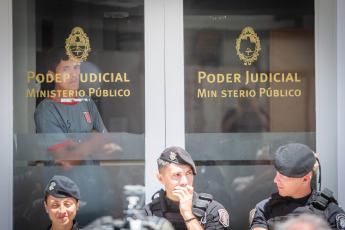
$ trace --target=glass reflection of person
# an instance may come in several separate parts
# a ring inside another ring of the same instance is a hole
[[[255,164],[251,167],[254,171],[253,174],[246,176],[239,176],[233,179],[231,188],[235,188],[232,192],[233,199],[232,200],[232,208],[237,210],[232,216],[240,223],[248,223],[248,217],[247,213],[254,205],[262,200],[262,198],[267,197],[271,195],[273,191],[277,191],[273,180],[275,176],[275,172],[274,168],[269,165],[263,165],[258,162],[261,161],[270,161],[273,165],[273,160],[267,160],[272,158],[268,145],[257,150],[255,160]],[[249,172],[248,168],[246,168]]]
[[[49,216],[51,223],[46,230],[75,230],[79,229],[78,224],[75,220],[76,213],[79,208],[79,201],[81,197],[79,189],[75,183],[70,179],[64,176],[59,175],[55,175],[49,182],[45,189],[45,193],[44,206],[46,211]]]
[[[91,98],[78,96],[80,70],[80,63],[78,60],[69,58],[64,51],[56,51],[48,53],[46,58],[47,66],[47,80],[54,82],[54,89],[50,92],[50,96],[39,103],[34,115],[36,127],[38,133],[106,133],[107,131],[97,108],[95,104]],[[80,138],[72,139],[67,139],[48,147],[47,151],[53,155],[58,160],[57,162],[66,170],[70,169],[74,165],[78,164],[84,159],[90,156],[95,152],[102,153],[110,153],[120,149],[116,144],[112,143],[107,139],[98,135],[94,135],[86,141]],[[72,157],[79,160],[69,161],[69,159]]]
[[[257,132],[266,132],[270,130],[270,118],[260,106],[258,101],[256,98],[246,97],[238,97],[238,107],[234,109],[235,108],[230,108],[226,113],[223,119],[221,127],[222,132],[238,132],[242,133]],[[248,87],[243,87],[238,90],[250,91]]]

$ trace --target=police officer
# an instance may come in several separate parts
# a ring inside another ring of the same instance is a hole
[[[75,219],[76,213],[79,207],[80,193],[79,189],[75,183],[70,179],[64,176],[55,175],[49,182],[45,190],[45,199],[44,204],[46,212],[47,212],[52,223],[46,230],[57,230],[55,229],[63,230],[75,230],[79,229],[77,222],[73,219]]]
[[[268,199],[264,200],[257,204],[255,208],[250,213],[250,226],[252,230],[274,229],[275,224],[280,223],[291,216],[297,216],[303,213],[308,213],[318,215],[324,218],[328,223],[332,229],[345,229],[345,211],[339,207],[330,190],[324,189],[322,193],[312,189],[310,185],[311,179],[317,172],[319,166],[318,157],[310,148],[302,144],[294,143],[279,147],[275,154],[274,165],[277,172],[274,181],[277,185],[279,193],[275,193]]]
[[[194,175],[196,175],[196,167],[189,153],[180,147],[171,147],[164,150],[157,161],[158,167],[157,179],[164,185],[165,191],[161,190],[154,194],[152,198],[152,202],[144,207],[146,214],[150,216],[152,215],[165,218],[172,223],[175,229],[226,229],[229,225],[229,215],[222,205],[215,201],[210,194],[201,193],[199,194],[194,192],[193,183]],[[158,192],[159,197],[154,198]]]

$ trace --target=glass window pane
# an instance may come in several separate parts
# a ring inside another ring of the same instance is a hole
[[[14,208],[13,229],[46,229],[50,222],[43,205],[45,187],[53,175],[64,175],[72,179],[78,186],[81,192],[80,206],[76,219],[80,226],[85,226],[99,217],[109,215],[115,218],[123,218],[123,186],[129,184],[144,184],[145,141],[144,58],[144,1],[82,1],[78,0],[64,1],[46,1],[42,0],[30,1],[13,0],[14,58],[14,191],[13,198]]]
[[[273,179],[276,173],[272,164],[275,150],[282,145],[293,142],[303,143],[315,150],[315,75],[314,26],[314,1],[257,1],[253,0],[241,1],[203,1],[185,0],[184,5],[185,94],[185,114],[186,148],[197,162],[199,173],[195,181],[196,191],[209,192],[229,210],[231,229],[247,229],[249,213],[256,203],[270,196],[276,189]]]

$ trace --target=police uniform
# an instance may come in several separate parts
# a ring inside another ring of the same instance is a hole
[[[271,197],[258,203],[255,208],[251,211],[249,220],[251,229],[259,227],[271,230],[274,229],[275,224],[284,221],[291,216],[297,216],[303,213],[306,213],[318,215],[324,218],[328,223],[332,229],[345,229],[345,214],[344,210],[340,208],[331,191],[326,188],[321,192],[314,191],[313,189],[311,193],[304,197],[296,199],[289,196],[282,196],[275,192]],[[311,149],[304,145],[300,144],[290,144],[281,147],[276,151],[274,164],[276,169],[279,173],[288,177],[296,178],[300,178],[308,174],[312,169],[317,159],[315,157]]]
[[[205,229],[226,229],[229,225],[229,214],[221,204],[214,200],[210,194],[202,193],[199,194],[195,192],[193,193],[192,210],[194,215],[198,220],[201,226]],[[145,206],[144,209],[147,216],[154,216],[163,217],[171,222],[175,229],[187,229],[185,222],[179,210],[179,202],[173,201],[168,198],[164,190],[161,190],[152,195],[152,202]],[[179,147],[170,147],[162,153],[159,159],[172,163],[183,165],[190,165],[193,171],[193,174],[196,175],[196,167],[188,152]],[[157,193],[160,196],[155,197]]]
[[[72,229],[70,230],[78,230],[81,228],[79,228],[77,223],[74,219]],[[50,229],[52,225],[49,225],[47,229],[47,230],[51,230]]]
[[[74,197],[77,201],[81,199],[79,188],[77,186],[72,180],[64,176],[59,175],[55,175],[49,182],[47,186],[46,185],[45,193],[52,196],[59,198]],[[73,225],[71,229],[72,230],[79,230],[78,224],[74,219],[73,221]],[[50,224],[47,228],[47,230],[49,230],[52,226],[52,224]]]

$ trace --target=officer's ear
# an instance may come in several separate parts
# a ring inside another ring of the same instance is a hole
[[[309,172],[308,174],[303,177],[303,181],[302,181],[304,184],[310,182],[312,177]]]
[[[47,205],[46,201],[45,200],[44,203],[45,210],[48,214]]]
[[[159,182],[163,184],[164,184],[163,181],[163,177],[161,173],[157,173],[156,176]]]
[[[47,74],[47,78],[46,81],[49,82],[54,82],[55,80],[55,73],[53,71],[49,70],[48,70]]]

